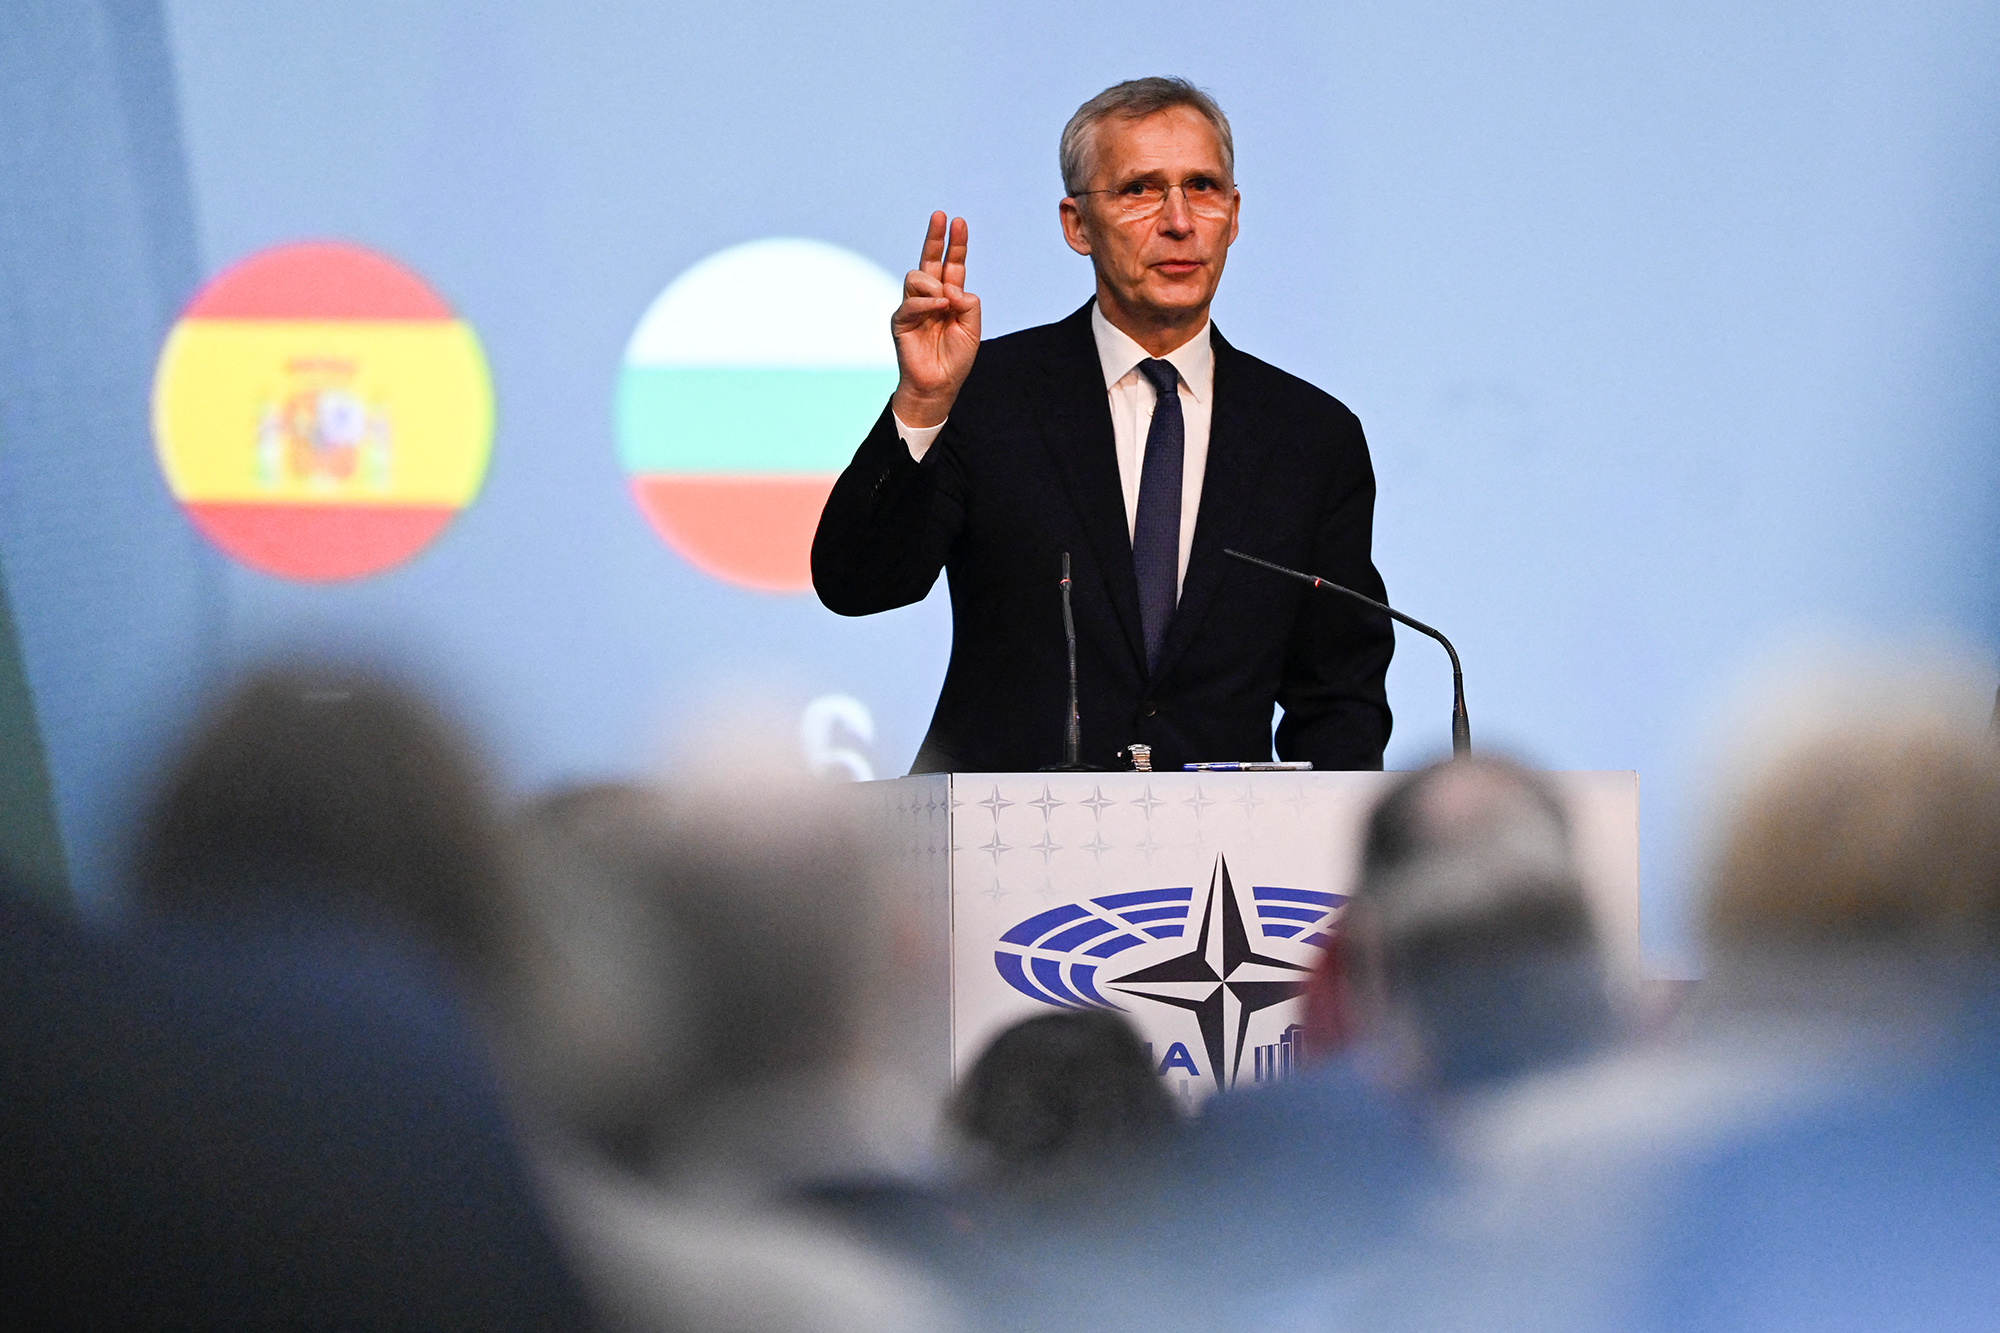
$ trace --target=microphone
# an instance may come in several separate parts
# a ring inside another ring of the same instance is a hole
[[[1096,766],[1082,764],[1080,757],[1080,719],[1078,707],[1078,682],[1076,636],[1071,600],[1070,552],[1064,551],[1061,555],[1061,574],[1060,587],[1068,657],[1068,701],[1065,730],[1064,763],[1046,766],[1040,771],[1099,771]]]
[[[1449,640],[1439,631],[1376,600],[1353,590],[1316,576],[1304,573],[1225,547],[1225,555],[1308,583],[1315,588],[1325,588],[1342,594],[1388,615],[1395,620],[1437,640],[1449,655],[1452,666],[1454,703],[1452,719],[1452,741],[1454,757],[1470,754],[1469,722],[1466,711],[1461,667],[1458,655]]]

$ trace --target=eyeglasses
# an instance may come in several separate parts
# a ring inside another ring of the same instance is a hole
[[[1220,180],[1206,176],[1193,176],[1181,182],[1171,184],[1152,179],[1137,179],[1111,189],[1079,191],[1075,197],[1094,194],[1109,196],[1108,205],[1125,220],[1151,219],[1162,210],[1169,194],[1175,187],[1180,189],[1189,212],[1198,217],[1214,220],[1228,217],[1234,198],[1234,187]]]

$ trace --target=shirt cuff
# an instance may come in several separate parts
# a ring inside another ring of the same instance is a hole
[[[903,422],[892,410],[891,414],[896,426],[898,434],[908,449],[913,460],[920,463],[946,423],[941,422],[931,427],[914,427]]]

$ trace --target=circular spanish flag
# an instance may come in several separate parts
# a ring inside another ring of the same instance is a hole
[[[260,251],[229,269],[198,292],[166,339],[156,372],[152,408],[156,450],[169,487],[197,529],[229,556],[256,570],[300,581],[357,579],[393,568],[426,547],[480,488],[490,453],[494,406],[486,363],[477,337],[420,277],[380,254],[346,243],[300,243]]]
[[[810,544],[830,489],[894,390],[897,374],[888,320],[901,299],[900,284],[877,266],[845,249],[806,239],[767,239],[731,247],[699,262],[671,283],[646,311],[628,344],[617,390],[616,429],[619,452],[637,505],[661,539],[704,573],[734,585],[765,592],[795,592],[810,588]]]

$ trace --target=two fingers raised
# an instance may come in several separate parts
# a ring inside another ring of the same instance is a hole
[[[962,218],[947,219],[945,212],[935,211],[929,221],[917,271],[936,279],[946,286],[963,289],[968,237],[967,222]]]
[[[978,299],[963,291],[968,235],[968,226],[963,218],[948,219],[947,214],[937,210],[930,218],[917,267],[905,274],[904,299],[897,313],[897,323],[932,315],[955,313],[976,306]]]

